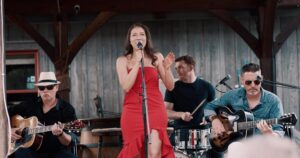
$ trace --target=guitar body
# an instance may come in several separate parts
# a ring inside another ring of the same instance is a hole
[[[27,148],[31,147],[35,150],[39,150],[41,146],[43,141],[43,136],[40,134],[46,132],[50,132],[53,126],[54,125],[42,126],[38,126],[38,121],[37,117],[33,116],[29,118],[25,119],[19,115],[16,115],[11,118],[11,127],[14,128],[18,128],[17,134],[21,135],[23,137],[22,138],[16,141],[10,143],[10,145],[8,155],[10,155],[20,148]],[[60,126],[63,130],[67,130],[70,132],[77,132],[82,128],[85,126],[82,121],[78,120],[76,120],[66,123],[60,124]]]
[[[17,150],[19,148],[27,148],[33,146],[37,151],[40,147],[42,142],[42,136],[36,136],[36,134],[29,134],[29,129],[37,127],[38,123],[38,119],[35,116],[25,119],[21,116],[20,115],[16,115],[11,118],[11,127],[14,128],[20,128],[19,133],[22,137],[22,138],[16,141],[12,142],[11,141],[9,152],[9,154],[11,154]],[[37,138],[37,141],[35,141],[35,138]]]
[[[237,140],[251,135],[254,133],[254,129],[242,130],[238,130],[237,127],[237,123],[240,122],[245,122],[252,121],[254,120],[254,116],[250,113],[249,112],[245,112],[241,110],[233,112],[232,110],[227,107],[221,107],[216,110],[219,119],[222,123],[224,127],[226,132],[222,135],[218,136],[211,134],[210,141],[211,145],[213,149],[219,152],[223,152],[227,150],[229,144]]]

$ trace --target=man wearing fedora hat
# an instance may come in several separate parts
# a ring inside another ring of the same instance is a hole
[[[41,124],[45,125],[53,125],[51,128],[51,132],[45,132],[43,136],[43,141],[40,149],[36,151],[31,148],[22,148],[18,149],[15,153],[15,158],[19,158],[23,157],[30,158],[75,158],[74,154],[73,154],[66,148],[69,146],[74,144],[77,136],[69,132],[64,132],[61,123],[64,123],[76,120],[75,110],[72,105],[61,99],[57,94],[59,87],[60,81],[57,80],[54,72],[41,72],[38,81],[35,85],[38,89],[38,98],[33,100],[22,103],[19,105],[9,108],[9,112],[10,116],[19,115],[25,118],[36,116]],[[22,138],[19,134],[19,128],[12,128],[12,141],[14,141]]]

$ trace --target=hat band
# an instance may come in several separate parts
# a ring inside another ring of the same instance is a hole
[[[57,80],[40,80],[39,83],[50,82],[57,83]]]

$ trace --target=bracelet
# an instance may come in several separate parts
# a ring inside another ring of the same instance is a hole
[[[62,136],[64,132],[62,130],[61,134],[55,136],[58,137]]]

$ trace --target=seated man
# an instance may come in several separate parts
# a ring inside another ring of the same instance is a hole
[[[255,120],[260,120],[256,127],[254,134],[258,134],[278,136],[283,136],[284,132],[282,126],[282,125],[275,124],[271,126],[265,120],[267,119],[278,118],[283,115],[283,107],[280,100],[278,96],[266,90],[261,87],[262,77],[260,68],[258,64],[249,63],[242,67],[241,81],[243,86],[242,88],[235,89],[226,93],[218,99],[208,103],[204,110],[205,116],[212,124],[212,131],[213,135],[218,136],[222,136],[226,132],[224,126],[215,112],[217,108],[226,106],[230,106],[234,111],[241,110],[249,112],[253,114]]]
[[[15,158],[76,158],[67,148],[68,146],[73,145],[76,139],[76,135],[72,134],[73,133],[64,132],[61,123],[66,123],[75,120],[76,118],[75,110],[73,106],[61,99],[57,94],[59,87],[60,81],[57,81],[55,74],[52,72],[41,72],[39,80],[37,84],[35,84],[38,88],[38,98],[29,102],[25,102],[19,105],[12,107],[8,109],[10,117],[17,115],[27,118],[34,116],[37,117],[39,122],[45,126],[49,125],[53,125],[50,132],[43,133],[43,138],[41,146],[36,152],[32,147],[26,148],[19,148],[15,153]],[[12,128],[12,134],[11,132],[12,141],[15,142],[23,137],[20,134],[20,128]]]

